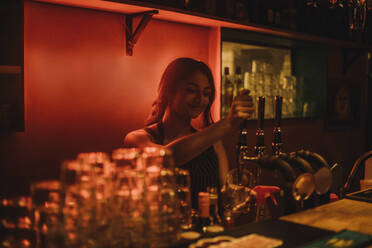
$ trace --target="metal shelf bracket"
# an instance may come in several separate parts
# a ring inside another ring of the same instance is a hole
[[[146,26],[149,22],[154,14],[158,14],[158,10],[152,10],[150,11],[149,11],[126,15],[125,19],[126,19],[125,23],[126,37],[126,55],[128,56],[132,56],[133,54],[133,50],[134,46],[138,40],[141,33],[142,33]],[[138,16],[142,16],[142,17],[134,32],[133,31],[133,19]]]

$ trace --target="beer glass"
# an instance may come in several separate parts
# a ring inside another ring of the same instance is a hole
[[[36,234],[32,226],[31,198],[24,196],[17,196],[19,197],[5,198],[0,198],[0,246],[3,247],[21,248],[36,247]]]
[[[113,188],[113,176],[114,166],[109,157],[108,154],[101,152],[91,152],[89,153],[82,153],[78,154],[77,159],[80,164],[79,189],[79,226],[83,243],[85,244],[89,243],[93,247],[101,247],[108,244],[111,239],[110,227],[113,216],[112,215],[112,204],[111,204]]]
[[[62,197],[62,208],[64,220],[64,225],[66,236],[66,244],[70,247],[79,247],[79,204],[80,196],[79,198],[80,188],[81,164],[78,160],[66,160],[62,162],[61,171],[61,175]]]
[[[112,159],[115,164],[114,177],[113,212],[114,216],[111,228],[112,232],[112,237],[114,241],[114,245],[125,248],[130,246],[132,244],[139,248],[145,247],[146,241],[146,227],[145,216],[146,212],[144,208],[144,172],[139,159],[141,152],[138,148],[121,148],[113,151],[112,155]]]
[[[254,177],[252,173],[248,170],[244,169],[233,169],[228,172],[226,178],[226,182],[221,191],[222,202],[224,214],[224,221],[227,223],[232,223],[239,215],[244,214],[250,214],[254,203],[252,195],[252,190],[254,186]]]
[[[182,230],[186,231],[191,229],[192,227],[192,211],[191,198],[190,179],[190,175],[189,171],[180,169],[176,169],[175,171],[176,175],[176,183],[177,195],[179,200],[180,218],[180,225]]]
[[[143,149],[141,157],[142,165],[145,171],[145,189],[146,195],[145,202],[145,206],[147,210],[147,216],[148,230],[147,234],[148,242],[154,247],[170,247],[177,238],[179,230],[179,203],[176,191],[176,179],[173,158],[170,150],[157,147],[148,147]]]
[[[59,181],[55,180],[48,180],[42,181],[35,182],[31,184],[32,210],[33,212],[33,222],[34,226],[37,231],[37,239],[38,247],[64,247],[65,237],[63,223],[63,213],[61,208],[62,204],[61,185]]]

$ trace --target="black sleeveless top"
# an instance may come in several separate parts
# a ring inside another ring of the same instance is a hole
[[[217,155],[212,145],[196,157],[190,161],[180,166],[180,168],[188,170],[190,174],[191,184],[191,194],[192,206],[194,209],[198,209],[198,192],[207,192],[207,187],[216,187],[219,193],[220,188],[219,177],[219,171],[218,160]],[[161,122],[151,128],[147,127],[143,129],[153,137],[154,143],[164,145],[164,135],[163,126]]]

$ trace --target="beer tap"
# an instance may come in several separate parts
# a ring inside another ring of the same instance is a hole
[[[315,189],[318,195],[325,194],[329,189],[332,181],[327,162],[318,154],[307,151],[302,151],[287,153],[282,152],[283,145],[282,140],[281,120],[282,116],[282,106],[283,98],[280,96],[275,96],[275,112],[272,147],[272,155],[265,155],[264,134],[263,126],[264,118],[264,109],[265,97],[258,97],[258,123],[256,133],[256,144],[254,148],[256,156],[252,157],[248,156],[248,149],[246,140],[247,130],[245,125],[242,126],[238,144],[238,157],[240,170],[244,167],[250,166],[253,169],[257,184],[262,169],[273,170],[275,174],[279,172],[285,181],[283,188],[286,205],[294,210],[304,207],[304,200],[307,200],[312,194]]]
[[[247,120],[245,120],[241,123],[240,128],[240,132],[236,150],[237,154],[237,160],[238,164],[237,167],[238,185],[242,184],[241,183],[242,173],[242,169],[244,157],[246,157],[248,153],[247,134],[248,133],[247,128]]]
[[[283,145],[282,140],[281,120],[282,116],[282,108],[283,98],[280,96],[275,96],[275,115],[273,133],[273,140],[272,144],[273,156],[280,160],[284,161],[290,166],[293,171],[295,180],[293,180],[291,185],[292,191],[291,195],[296,201],[300,201],[300,208],[303,208],[304,200],[308,199],[314,190],[315,184],[313,174],[313,169],[309,162],[301,157],[296,156],[292,154],[283,153],[282,150]]]
[[[256,135],[256,144],[254,147],[256,154],[257,158],[262,158],[265,154],[264,132],[263,128],[264,126],[264,122],[265,104],[265,97],[261,96],[260,95],[257,99],[258,111],[258,117]],[[256,182],[259,182],[259,178],[261,177],[262,170],[261,172],[261,166],[259,166],[255,168]]]
[[[248,133],[247,128],[247,122],[248,121],[244,120],[240,128],[240,133],[237,146],[238,163],[241,165],[245,163],[247,161],[251,161],[255,159],[264,155],[265,151],[264,136],[264,132],[263,128],[264,124],[264,110],[265,98],[261,96],[257,97],[258,109],[258,123],[256,133],[256,144],[254,147],[257,156],[255,157],[250,157],[248,156],[247,133]]]
[[[274,121],[273,138],[272,147],[274,157],[275,156],[279,156],[281,153],[282,147],[283,143],[282,145],[281,129],[280,124],[281,126],[282,105],[283,99],[281,96],[275,96],[275,117]]]
[[[290,168],[285,161],[280,161],[274,162],[280,158],[265,155],[264,132],[263,128],[264,124],[265,98],[261,96],[257,98],[258,111],[258,115],[256,135],[256,144],[254,148],[257,156],[252,157],[248,156],[248,148],[246,144],[246,140],[247,130],[245,126],[241,128],[241,130],[238,145],[239,159],[239,163],[242,165],[248,162],[254,162],[262,167],[267,167],[268,169],[272,169],[275,167],[274,164],[277,164],[279,168],[281,168],[283,172],[289,172],[289,175],[293,175]],[[277,113],[276,122],[277,124],[274,129],[275,134],[277,138],[273,141],[273,147],[278,150],[278,153],[280,153],[281,143],[280,119],[281,113],[281,100],[283,99],[278,97],[279,100],[277,108],[279,112]],[[291,179],[291,176],[287,177]]]
[[[257,156],[252,157],[248,156],[248,147],[241,144],[246,144],[246,129],[242,127],[240,138],[238,143],[239,145],[239,159],[240,165],[246,165],[251,162],[256,164],[255,171],[256,183],[261,174],[261,170],[262,168],[270,170],[274,170],[278,169],[283,175],[287,182],[293,182],[296,178],[296,174],[289,164],[289,163],[282,159],[278,156],[265,155],[264,132],[263,128],[264,126],[265,97],[261,96],[257,98],[258,114],[257,126],[256,135],[256,144],[254,148]],[[281,107],[282,97],[278,97],[276,120],[276,125],[274,129],[275,134],[277,138],[273,142],[273,147],[278,150],[278,154],[280,153],[281,143],[281,132],[280,127],[281,111]]]
[[[297,175],[300,175],[302,173],[309,173],[313,174],[314,170],[309,162],[303,158],[292,153],[291,154],[283,153],[282,150],[283,145],[282,138],[281,122],[282,116],[282,106],[283,100],[282,96],[275,96],[275,114],[273,134],[273,140],[272,144],[273,156],[274,156],[286,161],[296,172]]]
[[[264,132],[263,128],[264,124],[264,112],[265,98],[261,96],[257,97],[258,109],[258,123],[256,133],[256,144],[254,147],[257,156],[258,157],[260,157],[264,155],[265,151],[264,136]],[[243,165],[245,161],[250,161],[257,157],[254,157],[250,157],[248,156],[247,133],[248,133],[247,128],[247,120],[244,120],[240,128],[240,133],[237,146],[237,156],[239,165]]]
[[[249,166],[254,169],[254,175],[256,179],[256,184],[258,184],[262,169],[266,169],[275,173],[280,173],[285,181],[285,185],[282,185],[284,192],[284,197],[289,200],[287,201],[286,205],[293,209],[295,204],[292,203],[291,196],[295,197],[299,196],[301,200],[307,197],[312,193],[313,189],[311,185],[313,186],[311,173],[312,171],[311,165],[301,158],[282,153],[282,145],[281,128],[282,96],[275,96],[275,116],[273,134],[274,138],[272,145],[273,155],[265,155],[264,134],[264,111],[265,97],[257,97],[258,105],[258,118],[256,134],[256,144],[254,148],[255,150],[256,156],[252,157],[248,156],[248,148],[246,144],[247,129],[242,125],[238,145],[238,153],[239,167],[243,168]],[[305,172],[309,172],[306,177],[302,176],[299,180],[299,175],[301,175]],[[296,167],[292,165],[296,163]]]
[[[238,165],[240,166],[244,163],[244,159],[248,154],[247,134],[248,133],[247,128],[247,120],[245,120],[241,123],[240,128],[240,132],[237,145],[237,150],[236,148],[237,153]]]
[[[275,156],[286,161],[287,162],[297,171],[305,173],[307,172],[309,173],[313,173],[313,170],[309,162],[308,162],[304,159],[291,153],[292,154],[283,153],[282,150],[283,145],[282,138],[281,122],[282,116],[282,106],[283,100],[282,96],[275,96],[275,115],[273,133],[273,140],[272,144],[273,156]]]
[[[291,155],[302,158],[308,162],[312,167],[314,176],[315,184],[315,188],[318,195],[322,195],[327,193],[331,187],[332,185],[333,178],[331,170],[327,161],[319,154],[308,150],[303,150],[303,149],[296,152],[292,152]]]
[[[290,164],[293,169],[297,171],[298,176],[295,182],[294,189],[300,187],[301,183],[299,182],[306,179],[308,185],[314,184],[314,188],[319,195],[324,194],[328,191],[331,186],[332,179],[332,175],[327,163],[323,157],[318,154],[312,152],[301,150],[297,152],[288,154],[282,152],[282,147],[283,145],[280,124],[281,126],[282,102],[283,100],[281,96],[275,96],[275,117],[273,133],[273,144],[272,142],[273,155],[278,157],[284,160]],[[311,194],[310,187],[305,198],[306,200]],[[293,192],[295,197],[296,192]]]
[[[256,133],[256,144],[254,148],[257,156],[260,157],[264,155],[265,153],[264,134],[264,129],[263,131],[264,123],[264,118],[265,102],[265,98],[261,96],[260,95],[257,99],[258,105],[258,122]]]
[[[264,132],[263,128],[264,124],[264,112],[265,98],[261,96],[257,97],[258,115],[258,122],[256,133],[256,144],[254,147],[256,155],[255,157],[248,157],[247,132],[247,123],[246,119],[241,125],[240,134],[237,146],[238,170],[239,174],[241,172],[241,168],[247,165],[247,162],[255,162],[256,166],[250,170],[254,175],[254,180],[256,185],[261,174],[261,170],[260,166],[256,163],[258,159],[264,156],[265,151],[264,136]]]

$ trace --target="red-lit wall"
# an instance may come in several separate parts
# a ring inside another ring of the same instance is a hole
[[[60,164],[64,158],[73,158],[78,152],[97,151],[110,152],[121,145],[124,134],[131,130],[141,128],[156,95],[157,85],[162,72],[171,60],[183,56],[199,59],[209,64],[214,74],[219,76],[219,34],[217,30],[208,28],[156,20],[152,20],[145,29],[135,47],[133,56],[125,56],[124,15],[26,1],[24,13],[24,75],[25,97],[25,133],[14,133],[0,139],[0,148],[3,152],[0,161],[1,191],[22,191],[30,181],[47,178],[57,178]]]
[[[25,1],[24,46],[25,123],[26,129],[23,133],[0,134],[0,193],[23,193],[31,181],[48,178],[57,178],[60,164],[65,158],[74,158],[78,152],[101,151],[109,152],[121,145],[123,136],[129,131],[141,127],[150,109],[162,71],[169,62],[176,57],[187,56],[203,60],[211,66],[219,89],[220,61],[220,36],[218,30],[209,28],[154,20],[150,22],[134,48],[134,56],[125,56],[124,15],[67,7]],[[337,162],[344,166],[344,171],[348,173],[354,161],[364,152],[365,132],[366,96],[361,94],[361,119],[358,127],[341,130],[325,130],[324,119],[308,120],[284,120],[282,126],[284,146],[284,151],[294,151],[303,147],[322,154],[329,162]],[[348,78],[362,81],[360,93],[366,92],[367,80],[366,58],[362,56],[351,65],[346,76],[342,73],[343,60],[343,49],[330,48],[329,53],[328,73],[330,78]],[[233,135],[226,138],[225,143],[231,160],[234,159],[234,143],[238,138]],[[272,138],[272,122],[268,121],[265,125],[265,141],[269,152]],[[251,123],[249,130],[249,146],[253,147],[255,140],[255,123]],[[218,93],[214,110],[218,111],[219,99]]]

